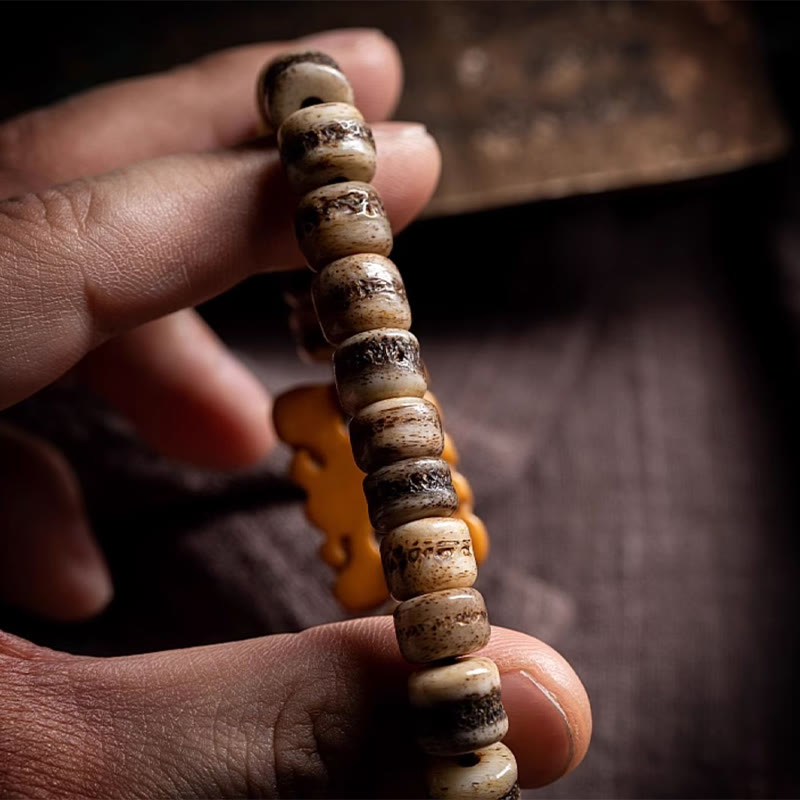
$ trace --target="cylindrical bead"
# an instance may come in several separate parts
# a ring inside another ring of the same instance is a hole
[[[341,103],[325,103],[298,110],[286,119],[278,131],[278,146],[289,183],[296,194],[303,194],[327,184],[345,181],[360,181],[369,182],[375,174],[376,164],[375,144],[371,131],[360,112],[354,107]]]
[[[497,743],[473,753],[453,758],[444,758],[432,760],[427,771],[428,793],[433,800],[520,800],[520,790],[517,780],[517,766],[512,752],[503,743]]]
[[[257,102],[262,115],[277,130],[289,116],[302,108],[322,103],[337,102],[352,104],[355,99],[352,88],[336,62],[328,55],[314,51],[285,53],[267,65],[260,75],[257,87]]]
[[[422,664],[470,653],[483,647],[488,643],[491,631],[483,596],[473,588],[443,590],[416,597],[400,604],[394,612],[395,631],[401,652],[405,659],[413,663]]]
[[[430,592],[453,588],[466,588],[473,585],[477,576],[477,566],[468,527],[463,520],[455,517],[437,517],[417,520],[400,526],[389,533],[381,540],[381,553],[384,575],[391,594],[398,600],[405,600]]]
[[[386,533],[403,524],[426,517],[439,517],[452,515],[458,506],[458,498],[453,487],[449,464],[441,458],[428,457],[408,459],[391,464],[367,475],[363,484],[371,523],[377,532]]]
[[[327,265],[315,276],[312,285],[312,295],[322,329],[327,339],[333,344],[338,344],[355,334],[379,328],[409,329],[411,322],[411,314],[402,278],[396,266],[388,258],[371,253],[362,253],[345,257]]]
[[[351,416],[369,404],[393,397],[422,397],[427,387],[423,366],[416,337],[407,331],[399,329],[379,329],[358,334],[345,340],[337,349],[334,356],[334,375],[342,409]]]
[[[432,456],[437,457],[441,455],[444,447],[444,436],[438,410],[434,405],[425,399],[413,397],[402,397],[382,400],[365,407],[354,416],[350,423],[349,430],[354,459],[361,470],[370,472],[388,464],[408,458]]]
[[[364,182],[349,181],[321,187],[305,195],[298,204],[295,219],[296,233],[299,245],[311,269],[315,271],[335,260],[358,253],[374,253],[386,256],[391,250],[393,242],[390,224],[380,197],[374,187]]]
[[[412,674],[409,680],[409,698],[415,713],[419,743],[422,749],[431,755],[454,756],[472,752],[500,741],[508,731],[508,719],[501,700],[501,687],[499,671],[493,661],[486,658],[468,658],[452,664],[431,667]]]

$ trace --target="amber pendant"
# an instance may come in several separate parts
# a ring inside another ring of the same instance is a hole
[[[306,516],[324,536],[319,555],[336,573],[333,589],[335,595],[344,608],[352,612],[365,612],[383,604],[389,596],[383,575],[378,543],[370,521],[362,487],[364,475],[353,460],[345,416],[339,406],[334,384],[318,384],[298,387],[281,395],[274,403],[273,420],[279,438],[295,450],[289,473],[290,479],[306,491]],[[488,553],[488,534],[482,521],[473,512],[473,495],[467,479],[455,470],[459,456],[450,438],[446,433],[443,457],[452,467],[452,482],[459,500],[456,516],[464,520],[469,529],[477,562],[482,564]],[[425,397],[435,404],[435,399],[429,392]]]

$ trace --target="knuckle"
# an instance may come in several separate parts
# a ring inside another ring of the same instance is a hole
[[[289,693],[279,708],[273,730],[275,782],[279,797],[314,796],[338,796],[357,749],[359,728],[359,712],[347,698],[353,695],[348,686],[335,673],[307,680],[293,692]]]
[[[54,316],[63,323],[66,315],[76,318],[96,342],[114,330],[115,308],[112,299],[104,289],[97,276],[112,274],[116,267],[113,248],[109,247],[105,220],[105,200],[96,180],[80,179],[67,184],[0,202],[0,279],[15,286],[16,292],[25,304],[38,303],[43,307],[26,309],[36,318],[46,321]]]
[[[59,258],[68,257],[75,249],[76,241],[92,240],[92,225],[98,221],[98,201],[92,180],[80,179],[72,183],[0,202],[0,234],[16,250],[32,259],[36,258],[43,259],[57,254]]]

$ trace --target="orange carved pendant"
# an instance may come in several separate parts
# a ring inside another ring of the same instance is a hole
[[[363,475],[353,460],[346,423],[332,383],[297,387],[276,398],[273,411],[274,425],[280,439],[296,451],[290,466],[290,479],[306,491],[306,516],[323,533],[324,539],[320,552],[322,559],[336,571],[334,594],[348,611],[361,612],[378,606],[389,597],[383,576],[378,545],[370,522],[362,487]],[[460,503],[455,515],[463,519],[469,528],[477,563],[483,562],[488,554],[488,534],[482,521],[472,512],[473,496],[467,480],[453,468],[452,481]],[[454,468],[459,460],[450,436],[445,435],[444,459]],[[434,397],[428,393],[427,398],[435,403]]]

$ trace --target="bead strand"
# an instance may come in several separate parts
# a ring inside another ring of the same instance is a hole
[[[442,458],[444,437],[437,407],[424,398],[428,386],[417,339],[410,331],[411,315],[401,275],[388,257],[393,245],[392,232],[381,198],[369,182],[375,174],[375,146],[371,131],[354,106],[351,86],[334,61],[322,53],[286,53],[265,67],[258,84],[259,109],[266,124],[276,129],[281,158],[291,187],[301,197],[295,215],[297,241],[314,275],[311,293],[322,332],[335,351],[332,362],[341,409],[351,418],[350,435],[355,462],[366,474],[364,485],[371,523],[381,538],[381,555],[387,586],[399,603],[393,618],[401,652],[409,662],[424,666],[409,679],[409,699],[417,721],[419,747],[432,757],[427,773],[430,798],[475,798],[479,800],[509,800],[520,797],[514,755],[500,742],[509,725],[500,697],[500,675],[491,659],[467,656],[488,643],[490,628],[484,599],[472,586],[478,573],[469,532],[463,521],[450,517],[459,505],[448,464]]]

